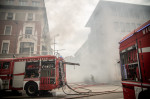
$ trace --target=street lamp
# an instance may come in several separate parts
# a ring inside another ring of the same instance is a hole
[[[54,38],[54,56],[55,54],[55,43],[56,45],[55,40],[55,35]]]
[[[54,56],[55,54],[55,44],[58,44],[56,43],[55,42],[55,37],[59,36],[59,34],[55,35],[54,36]]]

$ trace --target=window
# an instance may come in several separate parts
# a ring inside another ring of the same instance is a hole
[[[10,62],[4,62],[3,65],[2,69],[8,69],[10,65]]]
[[[13,20],[13,13],[8,13],[7,18],[9,20]]]
[[[11,28],[12,30],[11,26],[5,26],[5,33],[3,34],[8,35],[12,34],[11,33]]]
[[[36,1],[32,1],[32,5],[35,6],[40,6],[40,2]]]
[[[27,1],[25,0],[19,0],[19,5],[22,6],[26,6],[27,5]]]
[[[25,34],[32,34],[32,27],[26,27]]]
[[[33,55],[34,49],[34,43],[30,42],[21,42],[20,45],[20,53],[27,54],[32,53]]]
[[[14,4],[14,0],[6,0],[6,4],[9,5],[13,5]]]
[[[9,43],[5,42],[2,44],[2,53],[8,53],[8,51]]]
[[[33,13],[28,13],[28,20],[33,20]]]

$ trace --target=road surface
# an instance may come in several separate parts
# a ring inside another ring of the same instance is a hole
[[[21,99],[19,98],[28,99],[35,99],[33,98],[38,99],[76,99],[74,98],[83,99],[123,99],[123,95],[122,88],[121,84],[113,85],[115,84],[86,84],[77,83],[73,84],[69,84],[69,85],[71,88],[66,87],[68,86],[63,87],[63,90],[62,88],[53,90],[53,91],[50,92],[52,93],[44,96],[30,97],[26,95],[25,91],[21,91],[22,93],[22,95],[20,96],[16,96],[11,93],[12,92],[8,92],[1,98]]]

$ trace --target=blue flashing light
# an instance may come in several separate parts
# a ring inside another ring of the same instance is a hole
[[[147,25],[143,27],[139,30],[136,32],[138,32],[149,26],[150,26],[150,24]]]
[[[133,34],[129,36],[121,41],[119,42],[121,43],[132,36],[133,36],[134,32]]]
[[[149,26],[150,26],[150,24],[147,25],[143,27],[137,31],[135,32],[139,32],[145,28]],[[119,42],[121,43],[132,36],[133,36],[134,32],[133,34],[129,36],[121,41]]]

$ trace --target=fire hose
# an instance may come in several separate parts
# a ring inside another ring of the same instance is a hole
[[[123,91],[115,91],[117,90],[121,87],[120,86],[117,88],[110,91],[94,92],[92,92],[92,90],[81,87],[78,87],[86,90],[90,90],[87,92],[81,92],[77,91],[70,86],[66,83],[66,86],[71,90],[77,94],[70,94],[65,92],[63,88],[62,86],[62,88],[63,92],[67,95],[85,95],[81,97],[86,97],[98,95],[108,94],[113,93],[119,93]]]

